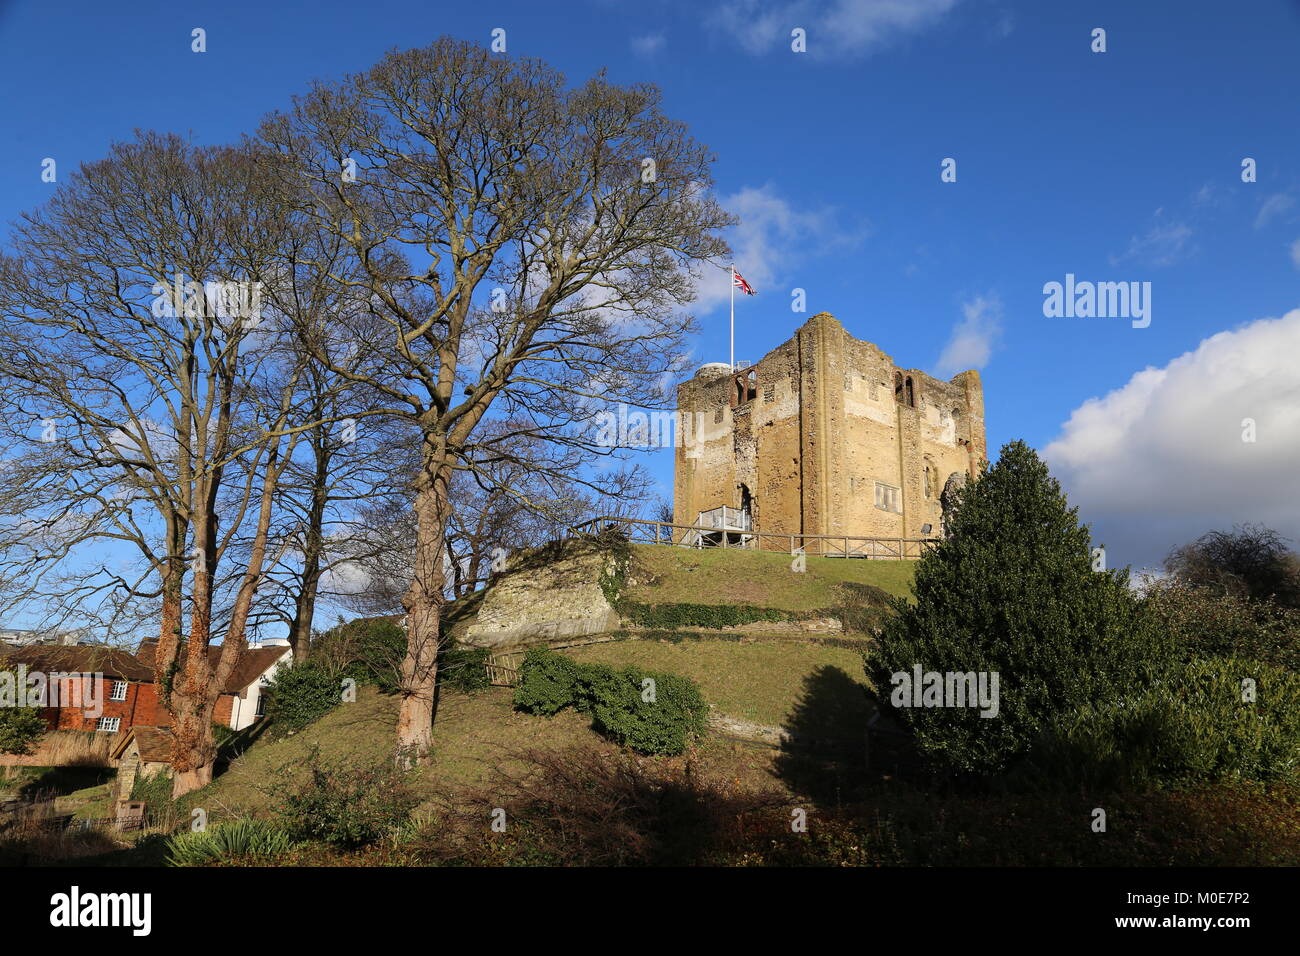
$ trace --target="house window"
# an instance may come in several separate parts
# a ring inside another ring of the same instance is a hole
[[[101,717],[98,721],[96,730],[109,733],[118,733],[120,725],[121,717]]]
[[[255,717],[260,718],[265,716],[268,695],[265,693],[259,693],[255,710]]]
[[[895,513],[901,513],[901,490],[896,487],[887,485],[880,482],[875,482],[875,504],[877,508]]]
[[[117,680],[113,682],[108,700],[118,702],[125,701],[127,697],[128,682],[123,680]]]

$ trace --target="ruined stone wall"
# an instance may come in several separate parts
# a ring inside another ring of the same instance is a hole
[[[977,371],[963,372],[947,383],[916,369],[902,369],[877,346],[850,336],[832,315],[819,313],[751,369],[735,374],[709,366],[678,388],[679,410],[699,425],[676,452],[674,522],[690,525],[701,512],[724,505],[740,508],[743,484],[750,491],[755,529],[770,533],[853,534],[871,537],[923,537],[926,523],[936,535],[941,527],[940,492],[951,473],[976,474],[987,453],[984,434],[982,385]],[[895,400],[895,373],[911,379],[911,404]],[[884,508],[877,500],[877,483],[886,486]]]

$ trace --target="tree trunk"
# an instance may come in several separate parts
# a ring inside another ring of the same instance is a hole
[[[444,447],[438,439],[426,438],[421,473],[416,485],[415,506],[417,528],[412,582],[404,601],[407,612],[407,654],[402,666],[400,690],[402,696],[397,732],[398,759],[407,764],[424,762],[432,746],[432,724],[435,706],[440,617],[444,598],[444,537],[449,504],[448,490],[452,470]]]
[[[325,547],[323,527],[328,500],[331,454],[327,429],[318,428],[311,437],[315,464],[310,501],[304,529],[304,554],[301,588],[295,599],[295,613],[288,637],[295,663],[305,662],[309,657],[312,623],[322,574],[321,568]],[[316,415],[323,415],[325,410],[317,408]]]
[[[312,625],[321,575],[319,556],[308,558],[304,565],[301,589],[295,598],[295,612],[288,636],[294,663],[305,662],[309,657]]]
[[[172,798],[176,799],[211,782],[216,756],[216,746],[212,728],[215,711],[215,696],[209,700],[209,694],[178,695],[172,729],[176,737],[176,751],[173,758],[173,779]]]
[[[208,652],[211,629],[216,528],[215,514],[209,506],[194,521],[193,547],[196,558],[192,570],[191,619],[189,636],[185,646],[184,659],[172,685],[170,708],[173,715],[173,800],[194,789],[194,782],[205,777],[210,781],[215,757],[215,742],[211,727],[217,694],[211,693],[212,675]],[[203,501],[202,494],[209,489],[203,486],[196,499]]]

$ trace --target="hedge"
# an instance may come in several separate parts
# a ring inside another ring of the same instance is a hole
[[[552,715],[568,707],[591,714],[594,728],[610,739],[637,752],[658,755],[675,755],[684,752],[692,739],[704,731],[707,707],[695,682],[679,675],[627,667],[618,670],[603,664],[581,664],[545,648],[535,648],[527,654],[521,666],[520,684],[515,695],[515,707],[536,714]]]

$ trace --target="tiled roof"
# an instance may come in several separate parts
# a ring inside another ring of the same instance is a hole
[[[129,729],[125,736],[113,749],[111,755],[112,759],[119,759],[126,751],[133,739],[137,742],[141,759],[145,762],[170,762],[174,740],[173,732],[168,727],[136,726]]]
[[[30,670],[47,673],[64,672],[101,673],[105,676],[133,681],[152,681],[152,669],[127,651],[102,645],[87,644],[71,646],[43,645],[9,649],[2,657],[5,667],[23,664]]]
[[[245,649],[237,665],[222,691],[224,693],[239,694],[256,681],[265,671],[291,649],[286,645],[273,645]],[[150,639],[143,643],[135,656],[152,674],[157,644],[156,640]],[[209,663],[212,668],[217,667],[222,649],[219,644],[208,648]]]

